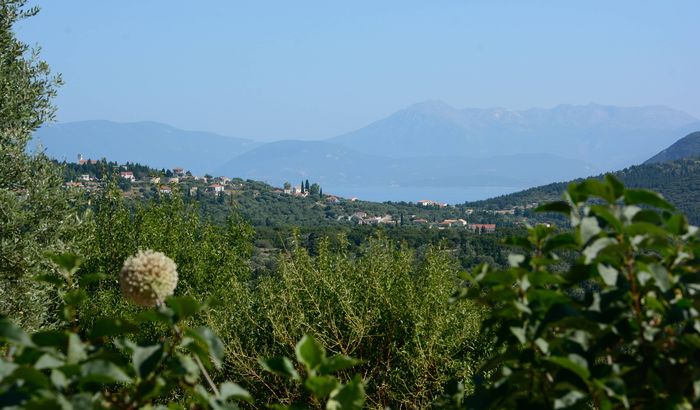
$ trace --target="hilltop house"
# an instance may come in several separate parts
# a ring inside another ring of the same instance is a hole
[[[129,171],[121,171],[120,174],[120,178],[127,179],[133,182],[136,180],[133,174],[133,172]]]
[[[150,178],[150,183],[155,184],[160,184],[161,180],[161,178],[156,176]]]
[[[163,194],[170,194],[172,193],[172,189],[168,186],[165,185],[161,186],[160,187],[159,192]]]
[[[85,160],[82,155],[83,154],[78,154],[78,162],[76,162],[80,165],[91,164],[97,164],[98,161],[96,160],[89,160],[91,159]]]
[[[331,204],[335,204],[340,202],[340,200],[338,197],[334,196],[330,196],[325,199],[326,203]]]
[[[185,176],[185,172],[184,168],[179,168],[179,167],[177,168],[173,168],[172,171],[174,175],[181,177]]]
[[[468,224],[467,228],[472,231],[478,233],[491,233],[495,232],[496,228],[496,224]]]
[[[216,193],[224,192],[225,186],[217,183],[216,183],[208,186],[209,191]]]
[[[437,206],[441,208],[442,208],[448,205],[447,204],[431,200],[421,200],[417,201],[418,204],[424,206]]]

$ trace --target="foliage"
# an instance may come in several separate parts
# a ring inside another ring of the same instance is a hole
[[[365,399],[365,391],[363,382],[357,374],[348,383],[342,384],[333,374],[339,371],[353,367],[361,362],[348,356],[338,355],[327,357],[326,350],[312,336],[304,335],[296,345],[295,351],[298,362],[305,367],[305,376],[303,380],[287,357],[259,360],[265,370],[282,377],[299,382],[313,395],[313,399],[316,405],[320,404],[318,400],[326,400],[325,408],[329,410],[339,409],[348,410],[362,409]],[[305,408],[306,402],[298,402],[288,406],[276,405],[272,407],[279,410]]]
[[[628,187],[648,189],[661,193],[680,210],[685,213],[691,223],[700,225],[700,196],[700,162],[697,158],[679,159],[679,160],[632,166],[612,174]],[[518,205],[523,205],[533,203],[542,203],[558,199],[567,188],[570,182],[559,182],[529,189],[511,194],[485,200],[468,203],[464,206],[480,208],[503,209]],[[551,214],[544,218],[528,212],[526,216],[535,218],[539,220],[551,220]],[[600,175],[595,179],[603,180],[606,176]],[[584,180],[579,179],[571,182],[580,183]]]
[[[75,197],[63,190],[60,170],[41,154],[28,155],[25,151],[31,133],[43,123],[53,118],[54,110],[51,102],[61,81],[59,77],[51,75],[48,65],[38,58],[38,52],[17,40],[13,32],[13,25],[20,20],[37,14],[37,8],[25,9],[23,0],[0,0],[0,171],[0,261],[0,314],[12,315],[22,323],[34,329],[52,321],[51,294],[27,278],[31,275],[49,268],[43,261],[42,254],[45,250],[64,251],[73,249],[80,240],[77,234],[83,220],[75,211]]]
[[[494,271],[485,266],[466,277],[473,285],[462,289],[459,296],[467,296],[490,307],[484,329],[493,333],[496,344],[494,354],[481,364],[480,375],[487,378],[462,405],[470,408],[697,408],[700,404],[700,302],[699,247],[697,228],[688,225],[685,218],[658,194],[640,189],[627,189],[611,175],[602,180],[591,179],[569,186],[564,200],[543,206],[540,211],[564,213],[570,220],[574,231],[558,233],[555,229],[541,225],[530,228],[526,237],[514,238],[509,243],[522,247],[524,252],[510,255],[511,268]],[[561,254],[574,250],[580,256],[560,274],[554,268]]]
[[[6,319],[0,320],[0,341],[8,343],[7,354],[0,362],[0,407],[20,406],[26,408],[103,408],[136,409],[177,398],[177,405],[169,408],[237,408],[232,401],[253,401],[249,393],[235,383],[227,382],[217,386],[212,381],[207,371],[221,365],[224,353],[220,339],[206,327],[191,328],[184,323],[203,308],[194,299],[187,297],[169,297],[165,306],[141,312],[131,320],[110,316],[99,319],[87,329],[81,327],[80,309],[87,296],[84,285],[100,277],[95,275],[76,275],[81,259],[68,253],[53,258],[62,267],[61,275],[44,275],[41,279],[58,287],[64,324],[60,329],[44,330],[29,335]],[[168,328],[167,336],[153,344],[139,345],[128,337],[142,323],[157,323]],[[201,384],[202,377],[207,380],[207,387]]]
[[[305,334],[311,335],[332,353],[357,357],[365,362],[357,368],[363,378],[369,380],[367,388],[367,404],[372,408],[412,406],[425,407],[448,379],[470,377],[473,356],[482,354],[478,334],[481,311],[470,305],[450,305],[447,300],[455,288],[457,270],[449,253],[438,247],[428,249],[420,259],[409,248],[379,236],[369,240],[357,255],[347,251],[347,245],[340,237],[333,248],[329,239],[320,239],[315,257],[292,241],[290,249],[280,262],[274,275],[261,277],[249,286],[233,289],[224,303],[234,305],[237,316],[219,317],[220,333],[229,352],[225,365],[226,373],[244,375],[245,385],[255,396],[291,403],[300,399],[299,393],[293,384],[274,383],[270,376],[260,372],[256,365],[256,358],[289,355],[299,337]],[[339,378],[349,379],[347,372],[339,372]]]

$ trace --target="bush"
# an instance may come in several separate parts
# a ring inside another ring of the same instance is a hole
[[[510,268],[495,271],[485,266],[464,277],[472,283],[457,295],[481,302],[491,309],[483,327],[495,337],[494,354],[482,363],[476,390],[463,401],[464,391],[453,397],[460,406],[471,408],[696,408],[700,405],[700,295],[700,249],[696,227],[688,226],[686,219],[659,195],[649,191],[625,188],[609,175],[604,181],[590,180],[569,186],[564,200],[543,206],[540,211],[564,213],[570,220],[574,231],[560,232],[542,225],[529,228],[527,237],[513,238],[508,243],[521,247],[524,252],[510,255]],[[561,263],[560,255],[572,249],[579,257],[560,274],[552,267]]]

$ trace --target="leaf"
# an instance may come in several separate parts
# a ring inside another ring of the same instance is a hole
[[[64,361],[59,359],[48,353],[45,353],[40,357],[34,365],[35,368],[40,370],[47,369],[52,369],[60,367],[66,363]]]
[[[569,408],[573,406],[578,402],[587,397],[583,393],[577,390],[569,390],[568,393],[561,397],[555,399],[554,404],[554,409],[562,409]]]
[[[334,373],[338,371],[350,368],[362,363],[362,361],[357,359],[352,358],[344,355],[336,355],[329,358],[320,366],[319,370],[321,374],[329,374]]]
[[[656,286],[663,292],[665,292],[670,289],[672,285],[669,273],[664,266],[657,264],[649,264],[647,270],[651,275],[654,278]]]
[[[49,253],[49,256],[52,261],[66,272],[72,274],[76,272],[79,268],[82,262],[82,258],[76,254],[68,253],[59,254]]]
[[[250,393],[239,385],[235,383],[231,382],[225,382],[221,384],[219,389],[221,398],[224,402],[230,399],[243,400],[250,403],[253,403],[253,399]]]
[[[581,240],[581,244],[584,245],[593,237],[599,234],[601,231],[597,218],[593,217],[583,217],[579,225],[579,232]]]
[[[64,352],[67,351],[69,338],[67,333],[63,331],[55,330],[50,330],[48,331],[42,331],[32,334],[31,338],[35,345],[42,347],[52,347]]]
[[[80,368],[80,372],[82,377],[81,382],[83,383],[92,382],[108,384],[115,383],[127,383],[131,382],[131,378],[120,368],[114,363],[104,360],[94,360],[84,363]]]
[[[518,339],[521,344],[524,344],[526,341],[526,335],[525,330],[524,328],[516,327],[511,327],[509,328],[512,334]]]
[[[568,357],[555,356],[543,358],[543,360],[548,361],[557,365],[561,367],[571,371],[577,375],[584,381],[588,379],[590,375],[587,365],[586,361],[582,357],[575,354],[569,354]]]
[[[61,286],[66,284],[65,279],[61,277],[54,274],[44,274],[42,275],[38,275],[33,277],[33,281],[34,280],[38,282],[48,283],[57,286]]]
[[[339,382],[335,377],[328,375],[323,375],[319,376],[312,376],[306,379],[304,384],[307,389],[312,392],[317,399],[324,399],[330,395],[332,391],[338,387]]]
[[[547,203],[539,206],[533,211],[538,212],[552,212],[561,213],[567,215],[573,210],[570,204],[564,201],[555,201],[553,202]]]
[[[296,345],[295,348],[296,356],[298,361],[306,366],[308,371],[310,372],[321,364],[326,359],[326,353],[324,348],[311,335],[304,335]]]
[[[132,364],[134,369],[139,377],[145,378],[155,370],[163,355],[163,346],[159,344],[143,347],[134,344],[131,346],[132,350]]]
[[[299,375],[294,367],[292,363],[289,359],[285,357],[280,357],[282,358],[259,359],[259,362],[265,370],[280,376],[291,378],[295,380],[299,380]]]
[[[357,375],[345,385],[342,385],[337,388],[330,394],[330,398],[326,405],[326,410],[358,410],[362,409],[365,401],[365,393],[364,384],[359,376]]]
[[[614,268],[607,265],[601,264],[600,263],[597,265],[597,269],[604,283],[609,286],[615,286],[617,282],[618,274],[619,274],[618,270]]]
[[[175,314],[175,320],[177,321],[185,319],[190,317],[194,315],[200,311],[201,307],[197,301],[193,298],[188,296],[171,296],[166,299],[166,304]]]
[[[87,358],[86,346],[82,341],[77,334],[71,333],[68,336],[68,347],[66,363],[70,364],[75,364]]]
[[[4,340],[11,343],[23,346],[34,346],[34,344],[29,336],[20,327],[5,319],[0,319],[0,340]]]
[[[585,263],[588,264],[592,262],[597,256],[599,252],[608,247],[617,244],[617,242],[614,238],[604,237],[597,239],[583,250],[583,254],[585,258]]]
[[[217,367],[221,367],[225,352],[225,348],[223,343],[219,337],[208,327],[202,326],[187,332],[187,335],[194,336],[199,340],[204,343],[214,363]]]
[[[577,242],[575,237],[572,233],[568,233],[559,234],[554,236],[547,240],[543,248],[543,252],[547,253],[559,249],[577,249]]]
[[[643,189],[627,189],[624,194],[624,202],[628,205],[645,204],[654,207],[667,210],[674,210],[676,209],[659,194],[655,192]]]

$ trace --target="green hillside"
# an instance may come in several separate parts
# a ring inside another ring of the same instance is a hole
[[[645,162],[646,164],[662,162],[700,156],[700,131],[689,134]]]
[[[613,173],[617,177],[628,187],[649,189],[659,192],[688,216],[690,222],[696,224],[700,223],[700,172],[700,160],[694,159],[682,159],[673,161],[647,164],[635,166]],[[580,180],[550,184],[486,200],[468,203],[464,206],[486,209],[502,209],[559,199],[570,182],[582,181]]]

